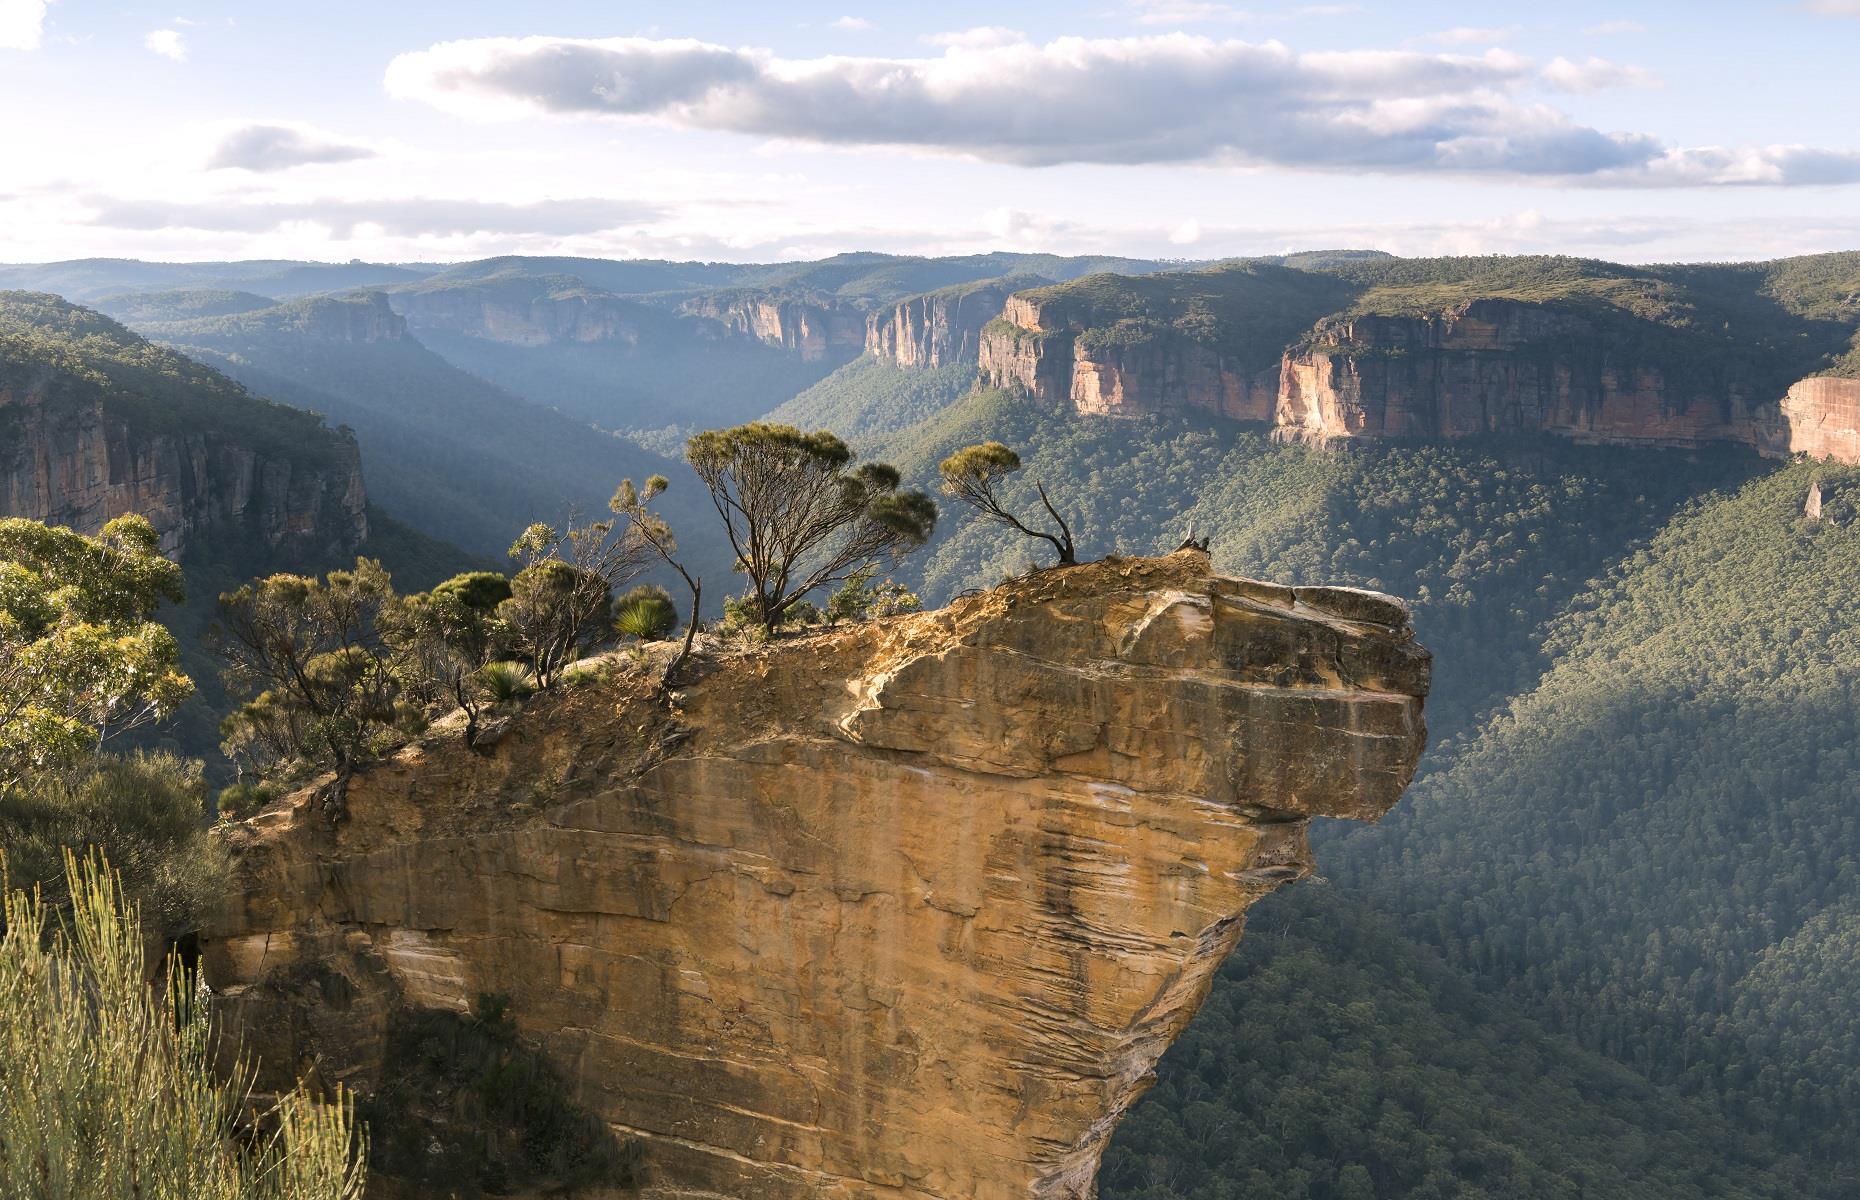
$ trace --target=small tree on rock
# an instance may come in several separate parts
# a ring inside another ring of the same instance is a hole
[[[1069,526],[1052,503],[1039,480],[1033,482],[1052,527],[1042,528],[1028,525],[1009,509],[999,496],[998,485],[1007,476],[1021,469],[1022,463],[1017,453],[1000,442],[991,441],[967,447],[944,459],[940,465],[944,494],[975,509],[987,520],[1050,544],[1058,554],[1058,565],[1070,565],[1076,562],[1075,546]]]
[[[610,520],[584,525],[570,524],[560,531],[544,523],[532,524],[510,548],[510,556],[524,564],[510,582],[511,595],[496,608],[513,648],[530,664],[539,687],[550,687],[565,669],[610,633],[613,589],[643,573],[653,549],[633,529]]]
[[[900,472],[883,462],[852,466],[853,453],[840,438],[827,431],[805,433],[791,426],[760,422],[697,434],[687,442],[687,459],[708,490],[750,588],[750,597],[763,628],[771,634],[792,602],[870,562],[897,558],[927,541],[937,516],[934,502],[920,490],[900,491]]]

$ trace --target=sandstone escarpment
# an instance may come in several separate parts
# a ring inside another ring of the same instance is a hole
[[[1033,276],[1017,276],[980,284],[946,289],[913,297],[868,316],[865,352],[890,360],[900,367],[934,368],[960,362],[973,362],[979,358],[983,327],[1000,316],[1008,297],[1018,289],[1040,286],[1049,281]]]
[[[163,553],[180,554],[207,534],[224,546],[246,540],[296,553],[345,554],[368,537],[368,505],[355,438],[320,430],[320,445],[298,448],[300,454],[250,446],[209,427],[175,431],[128,417],[90,392],[90,384],[42,367],[11,371],[0,365],[0,517],[23,517],[92,532],[122,513],[142,513],[161,536]]]
[[[1072,406],[1080,413],[1119,416],[1196,412],[1238,420],[1265,421],[1273,418],[1280,372],[1276,364],[1247,363],[1168,327],[1129,322],[1101,329],[1078,330],[1048,316],[1038,300],[1015,295],[1006,301],[1002,318],[984,329],[978,355],[983,385],[1006,388]]]
[[[707,296],[686,304],[682,312],[722,324],[730,332],[796,353],[805,361],[821,361],[830,357],[850,355],[866,344],[866,321],[863,312],[833,300],[760,293],[727,293]]]
[[[374,1088],[388,1019],[411,1005],[463,1009],[477,993],[504,994],[521,1037],[552,1061],[586,1107],[643,1150],[646,1196],[932,1200],[1091,1197],[1101,1148],[1202,999],[1255,899],[1309,869],[1304,825],[1315,814],[1374,820],[1398,800],[1421,752],[1429,662],[1396,601],[1351,589],[1289,588],[1212,576],[1205,555],[1188,552],[1043,572],[932,613],[843,629],[712,662],[665,707],[625,678],[542,698],[485,756],[434,740],[352,780],[344,819],[331,824],[308,793],[232,832],[232,900],[207,933],[203,961],[229,1029],[243,1033],[274,1087],[297,1073]]]
[[[1610,334],[1583,316],[1543,305],[1498,299],[1475,300],[1427,317],[1368,315],[1322,321],[1307,344],[1289,351],[1284,359],[1275,423],[1284,434],[1319,442],[1356,436],[1455,437],[1481,433],[1542,431],[1594,442],[1680,446],[1729,441],[1758,445],[1764,397],[1733,372],[1701,372],[1690,380],[1676,380],[1625,339]]]
[[[1860,463],[1860,379],[1828,376],[1804,379],[1792,385],[1779,407],[1779,420],[1773,443],[1768,448],[1778,453],[1802,453],[1815,458],[1826,458],[1845,463]]]
[[[493,342],[529,347],[563,343],[617,343],[630,348],[638,345],[643,327],[654,324],[654,315],[639,304],[588,287],[575,280],[528,277],[519,280],[415,288],[392,293],[391,305],[415,330],[465,336]]]

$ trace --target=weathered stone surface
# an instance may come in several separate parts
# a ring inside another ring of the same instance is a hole
[[[1780,420],[1773,451],[1780,453],[1803,453],[1814,458],[1826,458],[1845,463],[1860,463],[1860,379],[1837,377],[1814,377],[1795,382],[1780,405]]]
[[[979,359],[983,327],[1000,316],[1009,295],[1019,289],[1041,286],[1051,281],[1035,276],[1014,276],[979,284],[946,289],[909,298],[892,307],[868,316],[865,351],[907,368],[932,368]]]
[[[1035,298],[1016,295],[1005,300],[1003,318],[984,329],[977,354],[983,383],[1070,405],[1081,413],[1117,416],[1196,411],[1244,420],[1269,421],[1279,439],[1324,443],[1353,438],[1451,438],[1490,433],[1542,432],[1593,443],[1695,447],[1713,443],[1741,444],[1771,455],[1798,453],[1860,463],[1860,381],[1826,376],[1800,380],[1780,401],[1768,385],[1740,376],[1735,365],[1676,381],[1652,364],[1636,342],[1607,333],[1578,313],[1540,304],[1498,298],[1469,301],[1430,316],[1355,315],[1321,320],[1302,344],[1288,348],[1275,369],[1252,370],[1200,342],[1163,329],[1141,337],[1063,327],[1045,314]]]
[[[202,530],[255,537],[268,546],[341,553],[351,550],[367,536],[366,498],[356,443],[352,438],[333,439],[329,464],[309,467],[284,458],[266,457],[212,430],[157,432],[135,427],[99,401],[68,397],[52,372],[0,387],[0,420],[7,432],[0,439],[0,516],[26,517],[93,533],[113,517],[136,511],[151,520],[167,553],[181,553]]]
[[[479,992],[508,994],[517,1026],[616,1131],[645,1145],[649,1196],[932,1200],[1089,1197],[1104,1141],[1201,1001],[1254,899],[1308,869],[1305,820],[1315,813],[1374,820],[1398,800],[1421,752],[1429,664],[1398,602],[1349,589],[1289,588],[1212,576],[1205,555],[1188,550],[1162,559],[1116,560],[1041,573],[930,613],[829,632],[717,661],[667,709],[624,680],[541,698],[487,756],[437,739],[353,780],[345,819],[331,828],[307,793],[233,831],[233,896],[205,939],[205,967],[231,1029],[244,1035],[274,1084],[298,1071],[372,1087],[387,1015],[401,1004],[462,1008]]]
[[[824,298],[811,298],[753,292],[712,294],[684,305],[683,312],[721,323],[731,332],[754,338],[764,344],[796,352],[805,361],[820,361],[834,355],[856,353],[866,342],[866,315],[851,306]]]
[[[390,298],[394,311],[404,316],[415,330],[461,335],[504,344],[531,347],[563,343],[613,343],[629,349],[637,346],[653,315],[640,305],[562,277],[523,277],[481,286],[429,287],[396,291]]]

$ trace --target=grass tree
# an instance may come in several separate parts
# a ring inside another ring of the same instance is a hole
[[[750,588],[749,598],[764,630],[772,633],[791,604],[823,585],[839,581],[868,563],[897,558],[925,543],[934,527],[936,508],[922,491],[900,489],[900,472],[883,462],[853,466],[854,454],[840,438],[827,431],[805,433],[792,426],[758,422],[694,435],[687,443],[687,459],[706,487]]]
[[[1022,463],[1017,453],[1000,442],[991,441],[966,447],[944,459],[939,466],[944,494],[975,509],[987,520],[1014,530],[1028,537],[1049,543],[1057,553],[1059,566],[1076,563],[1076,552],[1071,530],[1048,496],[1041,482],[1036,479],[1032,482],[1051,525],[1039,520],[1031,526],[1012,511],[999,495],[999,484],[1008,476],[1021,469]]]

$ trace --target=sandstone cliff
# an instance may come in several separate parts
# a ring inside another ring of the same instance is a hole
[[[985,327],[978,352],[983,383],[1070,405],[1080,413],[1119,416],[1195,412],[1271,424],[1279,438],[1323,443],[1362,437],[1451,438],[1490,433],[1541,432],[1599,444],[1694,447],[1718,443],[1745,445],[1772,456],[1796,452],[1860,463],[1860,382],[1813,376],[1784,391],[1760,353],[1711,363],[1660,350],[1663,332],[1606,326],[1564,307],[1498,298],[1471,300],[1430,315],[1342,315],[1325,318],[1267,368],[1157,322],[1133,319],[1082,328],[1052,315],[1038,293],[1008,297],[1002,318]]]
[[[1101,1148],[1239,938],[1251,902],[1308,869],[1305,824],[1315,814],[1374,820],[1398,800],[1421,752],[1429,662],[1396,601],[1351,589],[1291,588],[1212,576],[1205,556],[1188,550],[1165,559],[1115,560],[1041,573],[927,614],[833,631],[714,661],[665,707],[635,675],[540,698],[486,756],[437,739],[353,780],[344,819],[332,825],[307,793],[231,832],[232,899],[207,932],[203,961],[229,1029],[243,1033],[274,1086],[299,1071],[369,1089],[377,1084],[389,1018],[413,1006],[461,1009],[478,993],[505,994],[520,1035],[555,1063],[581,1103],[644,1150],[644,1195],[669,1198],[982,1200],[1090,1198]]]
[[[49,296],[0,295],[0,514],[41,520],[91,532],[115,516],[134,511],[149,517],[169,554],[184,552],[204,530],[226,546],[247,540],[293,551],[343,554],[367,537],[366,499],[356,442],[349,434],[326,429],[317,417],[254,398],[220,373],[174,353],[156,348],[100,315]]]
[[[1224,352],[1169,325],[1139,318],[1087,329],[1068,323],[1064,315],[1050,313],[1038,297],[1015,295],[1005,302],[1002,318],[984,329],[977,356],[984,385],[1009,388],[1071,406],[1083,413],[1122,417],[1192,411],[1236,420],[1271,421],[1277,397],[1279,371],[1276,356]]]
[[[728,292],[705,296],[687,303],[681,312],[718,323],[734,334],[753,338],[765,344],[795,352],[805,361],[821,361],[831,357],[851,355],[866,343],[866,317],[856,308],[825,297],[807,297],[755,292]]]
[[[423,284],[391,293],[391,306],[417,330],[441,332],[512,345],[529,347],[563,343],[617,343],[629,348],[637,346],[643,330],[659,324],[658,316],[645,306],[590,287],[569,276],[524,276]]]
[[[1779,422],[1769,448],[1782,453],[1802,453],[1815,458],[1828,458],[1844,463],[1860,463],[1860,378],[1823,376],[1801,380],[1791,387],[1780,405]]]
[[[891,308],[875,312],[868,317],[865,341],[865,351],[904,367],[935,368],[959,362],[974,362],[979,356],[983,327],[1000,316],[1008,297],[1016,291],[1049,283],[1040,277],[1023,275],[944,289],[905,299]]]

